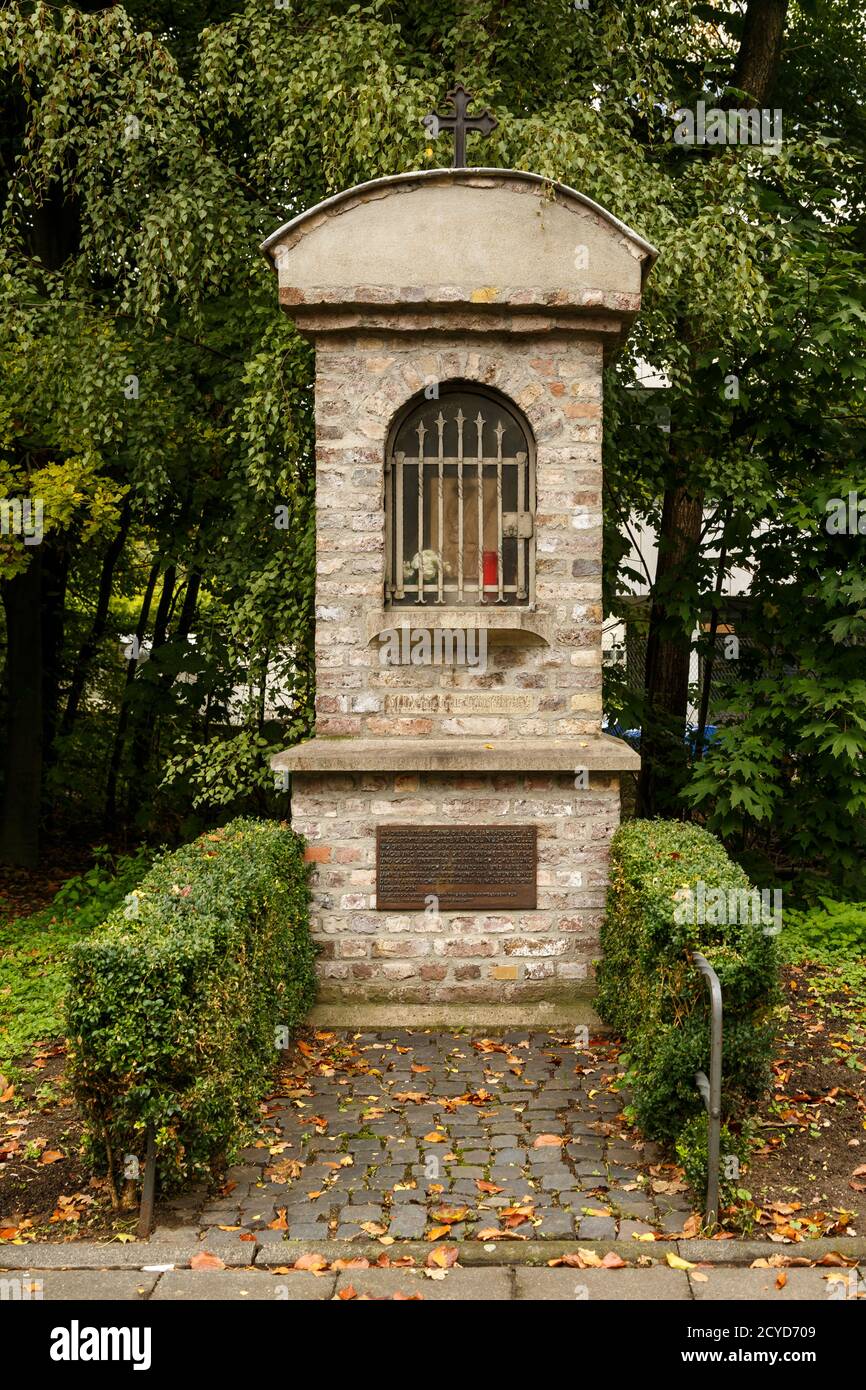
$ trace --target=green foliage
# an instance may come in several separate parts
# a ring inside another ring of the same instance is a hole
[[[760,922],[737,920],[721,924],[690,920],[702,914],[688,910],[684,890],[750,890],[747,878],[712,835],[696,826],[674,822],[633,820],[620,827],[613,839],[608,907],[601,937],[604,956],[599,969],[597,1007],[603,1019],[626,1039],[636,1120],[651,1138],[674,1141],[688,1119],[703,1107],[694,1079],[697,1069],[709,1073],[709,1002],[705,982],[685,953],[694,949],[704,954],[720,978],[724,1008],[722,1101],[726,1117],[738,1116],[764,1093],[769,1081],[774,1034],[770,1014],[776,991],[775,946]],[[741,918],[749,914],[736,912],[723,915]]]
[[[816,486],[814,482],[777,509],[755,549],[752,606],[737,627],[750,646],[725,714],[721,735],[695,769],[686,799],[706,817],[709,829],[746,847],[762,847],[780,871],[790,875],[792,866],[807,866],[815,880],[856,895],[866,848],[866,680],[863,675],[866,644],[866,534],[829,534],[827,505],[834,496],[847,500],[850,492],[866,498],[866,478],[861,471],[853,477],[847,472]]]
[[[708,1116],[704,1110],[689,1119],[677,1137],[675,1144],[675,1155],[678,1163],[683,1167],[686,1180],[699,1201],[705,1200],[708,1178]],[[748,1162],[750,1147],[747,1139],[741,1134],[733,1134],[726,1124],[720,1127],[720,1161],[719,1190],[720,1208],[731,1206],[743,1196],[740,1174]],[[729,1163],[735,1158],[736,1164]]]
[[[96,862],[87,872],[66,881],[48,908],[0,927],[0,1065],[8,1074],[10,1064],[25,1055],[36,1041],[56,1039],[63,1031],[67,956],[70,946],[99,926],[112,911],[120,905],[146,872],[152,855],[146,848],[114,860],[106,849],[96,850]]]
[[[174,1187],[222,1161],[253,1117],[282,1040],[277,1029],[290,1029],[303,1018],[314,996],[313,953],[307,926],[308,886],[301,839],[276,823],[239,819],[156,861],[140,885],[132,903],[112,914],[100,931],[72,948],[67,1012],[73,1087],[87,1120],[89,1145],[96,1159],[106,1165],[116,1192],[126,1154],[142,1154],[146,1125],[155,1126],[160,1183]]]
[[[786,844],[836,878],[861,851],[855,772],[861,705],[822,711],[850,677],[837,663],[844,648],[862,656],[862,556],[852,543],[828,553],[814,597],[812,556],[791,540],[817,477],[840,487],[843,470],[862,455],[866,324],[863,217],[866,44],[861,0],[790,6],[779,83],[786,139],[776,154],[752,147],[685,149],[671,140],[673,110],[728,90],[743,29],[742,7],[598,0],[582,10],[564,0],[292,1],[136,0],[92,10],[11,0],[0,9],[0,440],[0,491],[45,497],[45,552],[68,579],[46,634],[46,655],[62,695],[86,652],[102,564],[126,506],[132,515],[74,728],[61,733],[46,711],[46,793],[65,814],[112,822],[115,803],[105,793],[114,750],[118,753],[116,812],[129,823],[175,830],[190,813],[267,812],[267,752],[312,727],[313,544],[312,353],[278,309],[273,275],[256,249],[263,235],[332,192],[378,175],[450,163],[449,137],[428,144],[420,119],[460,79],[500,119],[490,140],[469,135],[468,159],[535,171],[574,185],[645,234],[661,251],[626,351],[608,370],[605,404],[605,612],[619,617],[622,588],[633,585],[620,534],[628,515],[657,528],[664,489],[676,469],[705,491],[709,515],[702,553],[680,569],[667,604],[686,643],[713,589],[722,516],[727,516],[728,565],[745,565],[794,619],[801,594],[825,625],[818,645],[798,642],[795,626],[759,607],[755,620],[768,656],[786,650],[768,677],[778,692],[793,642],[801,675],[815,683],[761,726],[771,690],[743,694],[744,739],[721,742],[693,788],[693,803],[723,833],[760,846],[779,864]],[[641,424],[634,369],[639,356],[669,376],[670,435]],[[150,655],[127,684],[118,651],[137,625],[151,568],[158,576],[142,639]],[[7,536],[0,547],[0,587],[34,563],[34,548]],[[617,673],[608,688],[608,709],[639,725],[642,714]],[[163,590],[169,630],[153,632]],[[274,528],[275,506],[288,507],[287,528]],[[135,400],[123,394],[130,373],[141,387]],[[739,380],[736,399],[724,391],[730,372]]]
[[[822,897],[817,906],[805,911],[785,910],[781,945],[784,955],[789,959],[813,958],[837,965],[842,957],[854,961],[866,957],[866,902],[839,902]]]

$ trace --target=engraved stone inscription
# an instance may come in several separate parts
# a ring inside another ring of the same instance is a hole
[[[492,692],[473,692],[388,693],[385,697],[386,712],[397,714],[443,714],[450,715],[473,714],[515,714],[532,712],[535,706],[534,698],[530,693]]]
[[[410,825],[377,826],[377,910],[425,910],[433,897],[439,910],[482,909],[480,910],[536,909],[537,828],[533,825],[481,826],[450,825],[408,826]]]

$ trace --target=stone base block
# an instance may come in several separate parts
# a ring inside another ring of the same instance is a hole
[[[296,773],[293,782],[293,827],[306,838],[312,869],[311,931],[319,951],[320,1002],[329,1005],[456,1005],[489,1011],[510,1004],[533,1004],[561,1009],[591,998],[605,901],[610,838],[619,821],[619,779],[614,773],[593,773],[578,777],[567,773],[485,772]],[[378,911],[376,900],[376,829],[388,824],[469,826],[535,824],[538,834],[537,908],[530,910]]]

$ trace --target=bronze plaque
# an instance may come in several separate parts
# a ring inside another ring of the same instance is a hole
[[[468,826],[466,825],[387,825],[377,827],[377,910],[425,910],[430,896],[438,899],[438,909],[445,911],[468,909],[494,910],[536,909],[537,827],[533,825]]]

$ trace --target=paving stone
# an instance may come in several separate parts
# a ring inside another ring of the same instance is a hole
[[[355,1205],[354,1203],[342,1209],[340,1216],[341,1223],[345,1221],[358,1225],[364,1222],[381,1220],[382,1214],[382,1205],[362,1204]]]
[[[578,1212],[576,1215],[579,1220],[578,1235],[582,1240],[602,1240],[615,1238],[616,1232],[616,1223],[613,1218],[585,1217]]]
[[[218,1301],[222,1300],[253,1301],[323,1301],[332,1297],[335,1281],[334,1275],[317,1276],[301,1271],[294,1271],[289,1275],[275,1276],[263,1270],[251,1270],[213,1273],[195,1271],[166,1273],[162,1276],[152,1297],[154,1301]]]
[[[501,1149],[496,1152],[495,1161],[496,1165],[508,1165],[515,1164],[522,1167],[527,1163],[527,1154],[525,1150],[514,1148],[507,1149]]]
[[[376,1169],[375,1180],[376,1184],[386,1189],[390,1189],[394,1184],[403,1181],[407,1165],[384,1165]]]
[[[682,1213],[674,1212],[662,1212],[657,1220],[655,1224],[657,1229],[665,1233],[673,1233],[682,1231],[684,1223],[684,1217]]]
[[[581,1191],[580,1179],[569,1172],[557,1172],[545,1173],[540,1181],[544,1191]]]
[[[288,1233],[292,1239],[312,1240],[328,1239],[329,1231],[327,1224],[291,1220]]]
[[[239,1158],[242,1163],[246,1165],[264,1165],[271,1162],[271,1157],[267,1147],[261,1148],[251,1146],[241,1150],[239,1154]]]
[[[575,1221],[572,1214],[558,1209],[550,1209],[543,1212],[541,1224],[535,1231],[536,1236],[555,1238],[568,1238],[574,1234],[575,1226]]]
[[[286,1204],[281,1210],[285,1211],[287,1219],[305,1220],[312,1221],[326,1218],[328,1214],[328,1205],[322,1206],[315,1210],[312,1202],[295,1202]],[[344,1198],[345,1205],[345,1193]]]
[[[619,1239],[630,1239],[635,1235],[640,1235],[657,1229],[653,1222],[644,1222],[627,1219],[621,1219],[619,1225]]]
[[[154,1228],[149,1239],[155,1243],[189,1243],[194,1245],[199,1239],[199,1228],[195,1226],[172,1227],[160,1225]]]
[[[715,1268],[701,1270],[707,1277],[706,1283],[689,1279],[693,1298],[698,1301],[756,1301],[767,1300],[790,1301],[827,1301],[831,1287],[825,1277],[829,1270],[817,1268],[790,1268],[784,1271],[788,1279],[782,1289],[775,1287],[779,1271],[772,1269]],[[839,1273],[848,1274],[853,1271],[840,1270]]]
[[[629,1146],[610,1142],[607,1150],[608,1158],[615,1162],[623,1162],[625,1165],[634,1167],[639,1166],[639,1160],[637,1155],[634,1150]]]
[[[217,1230],[209,1231],[205,1244],[208,1250],[212,1251],[226,1260],[226,1252],[234,1253],[239,1250],[247,1256],[241,1263],[252,1263],[258,1239],[252,1240],[248,1238],[251,1233],[242,1229],[229,1231]],[[231,1263],[239,1263],[236,1259]],[[147,1259],[148,1264],[153,1263]]]
[[[603,1146],[599,1143],[582,1141],[578,1143],[571,1142],[565,1149],[566,1155],[575,1162],[584,1161],[596,1161],[601,1163],[603,1155]]]
[[[627,1195],[612,1188],[609,1201],[620,1210],[624,1217],[634,1220],[653,1221],[655,1213],[651,1204],[647,1202],[627,1202],[622,1198]]]
[[[148,1265],[165,1265],[188,1266],[190,1258],[201,1251],[215,1248],[210,1231],[205,1241],[175,1245],[150,1242],[132,1242],[120,1245],[115,1242],[80,1242],[56,1244],[37,1241],[17,1248],[7,1244],[0,1247],[0,1269],[133,1269]],[[237,1251],[222,1249],[217,1253],[228,1263],[240,1265],[252,1262],[243,1246],[239,1245]]]
[[[199,1225],[208,1225],[233,1224],[237,1219],[239,1206],[228,1208],[205,1209],[199,1216]],[[164,1228],[159,1228],[162,1233],[161,1239],[170,1241],[172,1233]],[[155,1240],[156,1230],[150,1238]]]
[[[34,1273],[23,1272],[15,1276],[4,1275],[4,1283],[7,1287],[11,1278],[20,1278],[28,1301],[139,1301],[148,1297],[157,1283],[159,1274],[128,1270],[101,1271],[87,1270],[68,1271],[50,1270]]]
[[[389,1235],[397,1239],[419,1239],[423,1236],[427,1223],[426,1212],[422,1206],[406,1206],[398,1207],[392,1214],[388,1231]]]
[[[343,1289],[352,1286],[359,1296],[366,1293],[376,1297],[391,1297],[398,1291],[405,1294],[420,1294],[424,1301],[501,1301],[510,1299],[512,1286],[512,1275],[510,1270],[498,1267],[477,1268],[451,1268],[443,1280],[430,1280],[419,1269],[378,1269],[341,1271],[337,1277],[337,1295]]]
[[[628,1301],[687,1300],[691,1297],[688,1282],[682,1272],[660,1267],[649,1269],[622,1269],[618,1270],[549,1268],[516,1268],[515,1273],[515,1289],[517,1299],[541,1301]]]
[[[256,1243],[258,1247],[278,1245],[282,1243],[287,1233],[282,1230],[276,1231],[270,1230],[267,1230],[256,1233]],[[316,1231],[319,1238],[325,1238],[327,1234],[327,1230],[326,1226],[319,1223],[313,1223],[312,1229]]]

